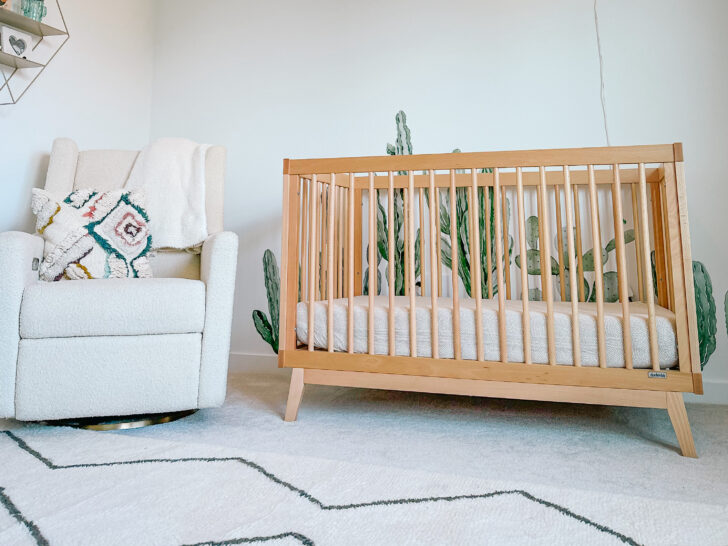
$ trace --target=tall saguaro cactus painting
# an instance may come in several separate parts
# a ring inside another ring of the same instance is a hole
[[[460,187],[456,191],[456,209],[458,233],[452,235],[449,200],[449,192],[440,192],[439,198],[440,204],[441,245],[442,261],[445,266],[452,269],[451,244],[457,244],[459,261],[457,270],[468,295],[472,295],[470,272],[470,212],[468,207],[467,188]],[[395,267],[395,295],[405,295],[404,256],[405,247],[404,240],[404,189],[395,189],[394,194],[394,216],[395,256],[390,260],[387,243],[388,225],[389,220],[377,192],[376,196],[378,212],[377,217],[377,263],[378,279],[382,279],[378,268],[382,259],[388,262],[387,267]],[[485,196],[483,187],[478,190],[479,208],[479,221],[482,293],[485,293],[489,276],[495,271],[495,259],[491,260],[491,272],[487,269],[486,232],[484,225],[487,217],[490,227],[490,248],[494,250],[494,231],[493,189],[489,188],[490,211],[484,211]],[[395,117],[397,135],[394,145],[387,143],[386,152],[390,155],[410,155],[413,151],[410,131],[404,111],[399,111]],[[415,239],[415,277],[420,278],[420,257],[421,233],[417,228]],[[505,263],[510,264],[513,245],[513,238],[509,236],[509,245],[504,257]],[[368,289],[369,267],[364,273],[364,294]],[[425,189],[425,197],[429,206],[432,197]],[[506,213],[510,216],[510,201],[506,199]],[[382,282],[377,282],[378,291],[381,293]],[[397,174],[406,175],[406,171],[401,171]],[[460,149],[455,149],[452,153],[459,153]],[[480,172],[488,172],[487,168]]]

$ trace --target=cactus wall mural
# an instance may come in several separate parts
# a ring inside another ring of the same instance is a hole
[[[716,307],[713,295],[712,284],[710,276],[704,265],[700,262],[694,260],[692,263],[693,271],[698,334],[701,369],[703,369],[716,348],[716,336],[717,328]]]
[[[268,249],[264,252],[263,261],[264,277],[267,296],[270,319],[261,310],[254,310],[252,315],[255,327],[258,332],[266,343],[270,345],[274,352],[277,353],[279,346],[279,307],[280,285],[280,275],[275,257],[272,250]]]
[[[528,249],[526,253],[526,265],[528,274],[532,276],[541,276],[541,255],[539,247],[539,218],[531,215],[526,221],[526,238]],[[605,302],[616,302],[619,298],[618,276],[616,271],[605,271],[603,275],[604,298]],[[595,253],[593,248],[585,252],[582,257],[583,273],[593,273],[595,269]],[[564,284],[566,293],[562,296],[564,301],[570,301],[570,284],[568,280],[568,273],[571,265],[569,259],[568,250],[564,248],[563,263],[564,273],[567,279]],[[590,285],[588,280],[584,277],[584,299],[588,302],[596,302],[596,292],[595,281]],[[616,242],[613,237],[601,251],[602,266],[606,264],[612,251],[616,249]],[[560,268],[559,261],[551,253],[551,274],[558,279]],[[624,230],[624,239],[625,245],[634,242],[635,238],[633,229]],[[541,289],[529,289],[529,300],[541,300]],[[515,261],[517,267],[521,268],[521,257],[517,254]],[[567,240],[565,227],[561,240]],[[558,246],[554,240],[554,247]]]
[[[451,222],[449,201],[450,197],[449,192],[440,192],[439,197],[440,203],[441,245],[442,261],[445,266],[452,269],[451,248],[453,241],[457,241],[459,252],[458,273],[464,285],[467,294],[471,296],[470,261],[470,239],[469,232],[470,220],[466,188],[457,188],[456,193],[456,210],[459,234],[454,238],[450,231]],[[390,261],[387,247],[388,219],[377,190],[377,251],[378,293],[382,291],[381,273],[379,269],[382,260],[387,261],[387,276],[389,267],[395,267],[395,295],[404,295],[404,249],[404,189],[394,190],[394,212],[395,256]],[[486,214],[484,205],[485,197],[483,188],[479,188],[479,226],[481,253],[481,275],[482,293],[486,293],[488,278],[495,269],[495,258],[491,259],[491,271],[487,270],[486,239],[485,220],[487,216],[490,226],[490,248],[494,250],[494,231],[493,190],[489,189],[489,199],[490,209]],[[387,155],[409,155],[413,153],[411,134],[404,111],[399,111],[395,117],[397,135],[394,145],[388,143],[386,149]],[[415,278],[420,279],[420,250],[421,240],[419,227],[415,239]],[[503,260],[510,265],[514,238],[509,236],[509,244]],[[368,293],[369,267],[364,271],[364,294]],[[510,218],[510,200],[506,199],[506,211]],[[429,206],[431,197],[426,190],[425,197]],[[460,153],[457,147],[452,153]],[[408,174],[400,170],[399,175]],[[480,172],[490,172],[488,168]],[[495,294],[498,286],[493,286]]]

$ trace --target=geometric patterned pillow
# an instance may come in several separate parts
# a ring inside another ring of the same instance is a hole
[[[36,230],[45,240],[43,261],[40,267],[40,278],[47,281],[135,277],[152,277],[148,256],[152,243],[148,216],[144,208],[144,193],[139,190],[119,190],[100,192],[90,189],[74,191],[61,202],[57,202],[49,192],[35,188],[32,197],[32,211],[37,217]]]

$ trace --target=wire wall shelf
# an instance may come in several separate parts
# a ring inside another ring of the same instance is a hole
[[[0,26],[8,26],[36,37],[37,40],[29,52],[33,58],[29,59],[24,56],[19,56],[4,50],[0,52],[0,69],[3,79],[0,83],[0,106],[17,104],[62,48],[70,37],[69,31],[58,0],[54,1],[62,24],[61,28],[37,21],[6,8],[0,8]],[[41,62],[34,53],[42,43],[51,44],[44,56],[48,59]],[[62,41],[54,40],[46,40],[50,37],[63,37]]]

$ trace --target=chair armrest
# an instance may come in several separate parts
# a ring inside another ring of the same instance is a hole
[[[230,343],[231,328],[238,248],[238,235],[232,232],[219,232],[212,235],[202,244],[200,278],[206,285],[206,302],[204,330],[202,336],[202,344],[199,393],[198,400],[199,407],[214,407],[222,405],[225,399]]]
[[[12,417],[14,413],[14,391],[19,339],[19,317],[23,293],[27,285],[38,280],[38,266],[43,254],[44,242],[41,237],[21,232],[12,231],[0,233],[0,348],[0,417]],[[39,259],[34,271],[33,266],[34,259]]]

